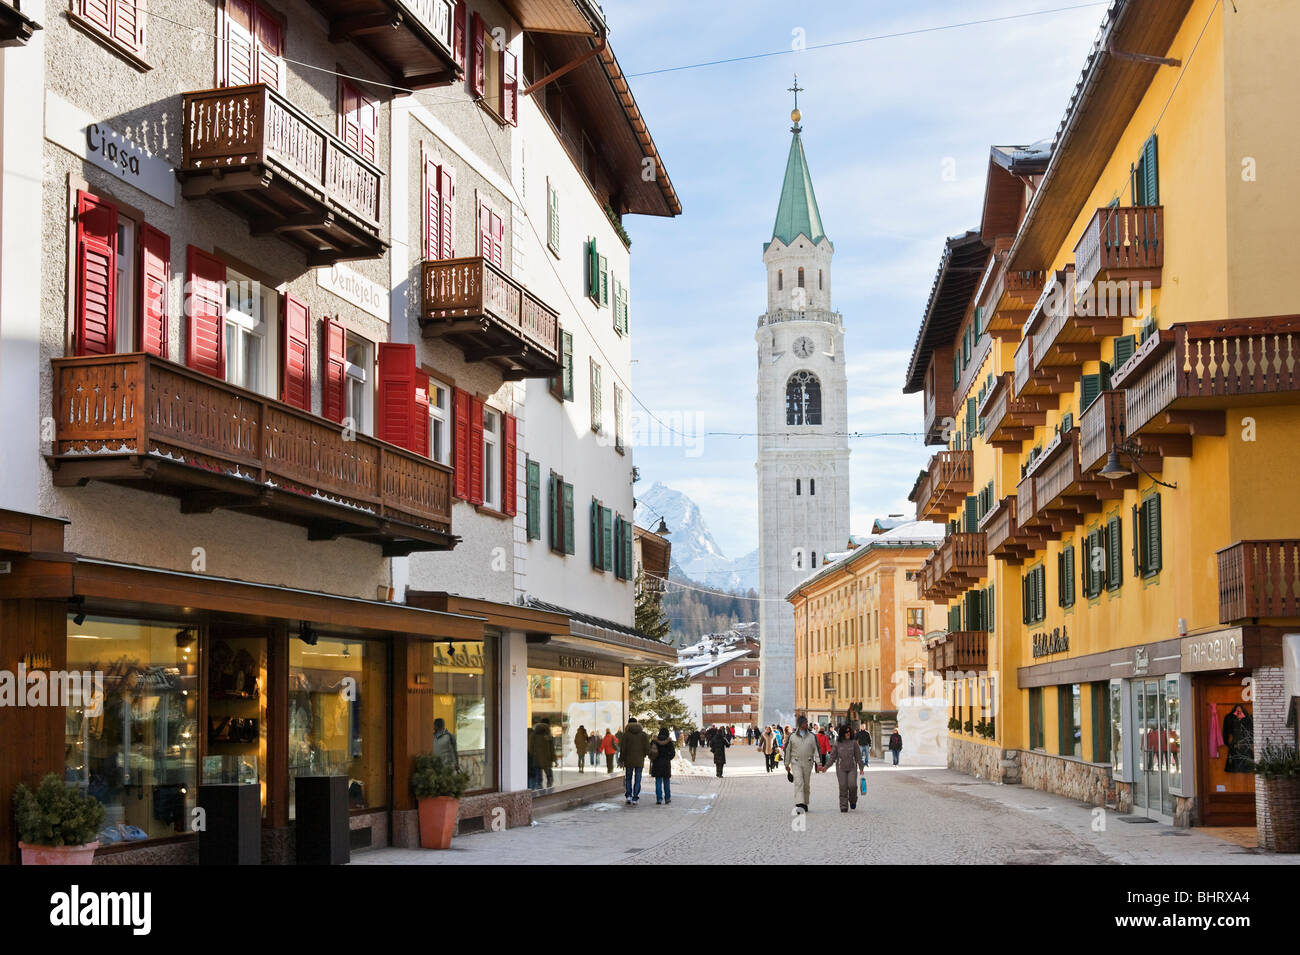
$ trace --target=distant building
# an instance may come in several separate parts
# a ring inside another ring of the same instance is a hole
[[[724,633],[707,636],[698,643],[680,650],[677,666],[688,671],[691,685],[683,701],[690,708],[692,699],[700,709],[699,722],[701,726],[719,725],[735,727],[738,734],[743,734],[747,726],[759,727],[758,696],[760,655],[757,623],[743,623]]]

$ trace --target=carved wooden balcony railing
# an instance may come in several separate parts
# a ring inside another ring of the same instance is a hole
[[[1014,393],[1013,372],[1006,372],[994,379],[993,387],[986,396],[979,410],[979,416],[984,419],[984,435],[987,443],[1004,450],[1019,450],[1021,443],[1033,437],[1035,427],[1045,423],[1046,415],[1031,399],[1016,397]]]
[[[1017,495],[1008,495],[995,504],[980,522],[980,527],[985,533],[988,554],[1009,564],[1019,565],[1036,550],[1041,549],[1043,542],[1042,538],[1036,531],[1019,527],[1017,520]],[[1030,485],[1030,496],[1032,499],[1032,478],[1028,478]]]
[[[1095,293],[1094,283],[1100,280],[1132,286],[1149,283],[1152,288],[1160,287],[1163,261],[1163,206],[1143,206],[1139,207],[1107,207],[1097,209],[1085,228],[1074,250],[1078,295],[1083,296]],[[1099,303],[1107,297],[1098,295]]]
[[[1053,281],[1040,298],[1030,319],[1034,334],[1032,364],[1034,374],[1057,394],[1070,390],[1080,378],[1082,362],[1099,360],[1102,339],[1119,334],[1122,326],[1121,316],[1128,312],[1122,305],[1104,300],[1098,303],[1085,302],[1082,309],[1076,299],[1075,273],[1071,266],[1056,272]],[[1095,303],[1101,306],[1102,314],[1093,314],[1090,310]]]
[[[186,198],[210,197],[248,220],[253,235],[277,235],[303,249],[309,266],[329,265],[340,260],[381,257],[388,245],[381,237],[382,171],[346,145],[276,91],[263,84],[186,93],[184,97],[183,160],[177,171]]]
[[[546,305],[482,256],[423,262],[421,322],[424,338],[443,338],[461,349],[467,361],[490,361],[502,367],[504,379],[551,377],[561,373],[558,313]]]
[[[948,534],[923,565],[919,576],[922,581],[918,586],[918,592],[922,599],[934,601],[950,599],[967,590],[987,575],[986,535],[982,532]]]
[[[1082,413],[1079,420],[1080,442],[1080,466],[1083,471],[1090,471],[1105,464],[1108,454],[1123,442],[1125,431],[1124,396],[1123,391],[1104,391]],[[1143,460],[1144,466],[1149,462]]]
[[[990,333],[1004,342],[1018,342],[1030,310],[1042,293],[1046,274],[1044,270],[1012,271],[1005,270],[1005,253],[1000,258],[999,270],[990,286],[986,300],[991,306],[986,324]]]
[[[409,89],[421,89],[449,84],[461,74],[453,52],[453,26],[454,0],[316,0],[314,6],[329,21],[329,34],[332,42],[351,41],[370,55],[388,72],[394,85]]]
[[[1021,528],[1034,530],[1040,542],[1049,539],[1060,539],[1061,535],[1081,523],[1085,515],[1099,509],[1100,502],[1121,499],[1124,488],[1136,486],[1136,473],[1112,482],[1086,472],[1080,467],[1078,429],[1058,434],[1026,471],[1017,490],[1017,517]]]
[[[458,540],[451,534],[451,470],[419,455],[362,434],[345,438],[343,426],[148,354],[130,353],[53,360],[55,437],[50,459],[56,486],[76,486],[95,479],[179,497],[183,514],[230,509],[306,526],[311,540],[348,537],[380,544],[386,556],[452,548]]]
[[[920,477],[909,498],[917,507],[918,520],[941,521],[958,508],[973,488],[973,455],[971,450],[947,450],[938,452],[932,457],[927,471]]]
[[[953,671],[979,671],[988,669],[988,631],[951,631],[946,636],[931,643],[927,648],[928,668],[933,671],[947,673]]]
[[[1221,623],[1237,623],[1265,618],[1300,618],[1300,541],[1296,540],[1239,541],[1218,551],[1219,618]]]

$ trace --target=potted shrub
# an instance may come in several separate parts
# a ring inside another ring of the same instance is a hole
[[[1255,764],[1255,771],[1265,789],[1273,833],[1275,852],[1300,853],[1300,754],[1293,745],[1269,743],[1262,748]]]
[[[411,785],[418,802],[420,838],[422,849],[449,849],[456,823],[460,798],[468,785],[469,776],[458,768],[430,755],[416,756]]]
[[[95,838],[105,820],[105,808],[97,799],[65,784],[57,774],[51,773],[45,776],[35,792],[20,784],[14,792],[15,814],[23,865],[90,865],[99,843]]]

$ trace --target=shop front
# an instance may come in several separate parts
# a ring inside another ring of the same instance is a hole
[[[615,737],[622,732],[627,720],[627,666],[620,661],[596,655],[595,651],[560,649],[542,645],[531,645],[528,654],[528,720],[521,732],[534,734],[530,747],[529,787],[536,791],[564,789],[596,780],[618,772],[615,760],[602,754],[592,754],[590,744],[591,734]],[[549,739],[554,761],[548,773],[533,756],[538,732]]]

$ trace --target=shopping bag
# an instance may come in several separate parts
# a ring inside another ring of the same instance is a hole
[[[867,786],[865,776],[860,776],[860,794],[865,795],[867,791]]]

